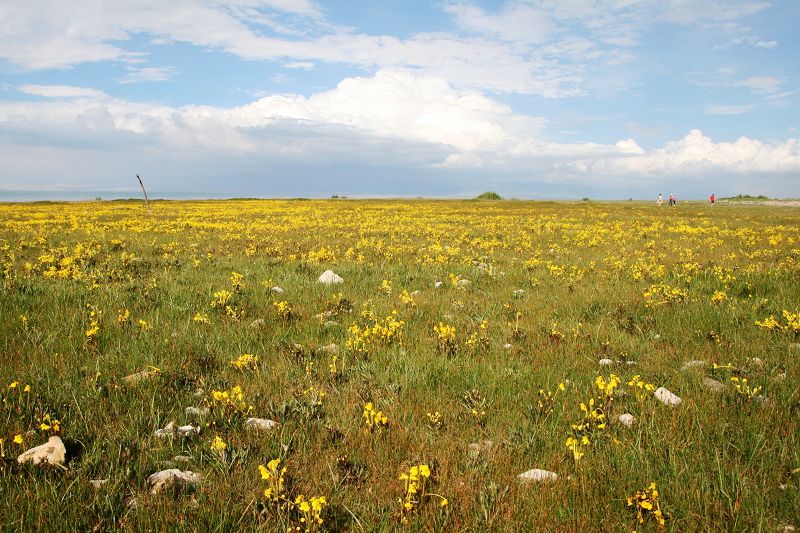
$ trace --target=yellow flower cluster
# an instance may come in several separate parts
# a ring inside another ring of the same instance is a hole
[[[664,283],[660,283],[651,286],[648,290],[643,293],[647,306],[652,307],[658,305],[670,303],[679,303],[685,301],[688,297],[688,292],[679,288],[670,286]]]
[[[793,313],[784,309],[782,312],[783,324],[772,315],[762,321],[755,321],[755,325],[768,330],[787,331],[797,334],[800,333],[800,311]]]
[[[655,483],[650,483],[649,488],[637,491],[634,496],[627,497],[627,507],[635,507],[638,523],[642,524],[648,516],[652,516],[660,526],[664,526],[665,522],[665,518],[660,506],[659,499],[659,493]]]
[[[371,402],[365,404],[362,416],[364,420],[367,431],[371,432],[383,428],[388,427],[388,419],[382,412],[376,410]]]
[[[257,367],[259,361],[258,357],[251,354],[244,353],[237,358],[230,361],[232,365],[239,369],[246,369],[255,370]]]
[[[452,355],[456,353],[458,349],[456,338],[456,330],[455,326],[450,325],[440,322],[436,325],[434,325],[433,330],[436,336],[437,350],[441,353],[447,355]]]
[[[419,504],[427,497],[434,497],[439,499],[440,508],[445,508],[448,504],[448,500],[440,495],[427,492],[427,482],[431,475],[431,470],[427,464],[419,464],[410,467],[408,472],[400,475],[399,480],[404,481],[404,496],[397,501],[402,505],[400,513],[402,523],[407,524],[410,516],[415,513]]]
[[[372,319],[372,325],[361,326],[355,322],[348,330],[348,334],[346,342],[346,347],[353,352],[363,354],[369,354],[379,347],[384,347],[396,343],[402,342],[402,334],[405,321],[397,319],[397,312],[393,311],[391,315],[387,316],[382,322],[376,319]]]

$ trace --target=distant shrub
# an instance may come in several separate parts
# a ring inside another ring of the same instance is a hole
[[[495,192],[491,191],[487,191],[487,192],[482,193],[475,198],[475,200],[502,200],[501,196]]]
[[[584,197],[583,196],[582,201],[586,202],[590,201],[590,198],[588,197]]]

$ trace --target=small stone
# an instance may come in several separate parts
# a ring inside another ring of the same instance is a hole
[[[270,291],[272,294],[282,294],[285,292],[282,288],[278,286],[275,286],[271,288]]]
[[[337,345],[334,343],[321,347],[321,351],[324,353],[332,355],[335,355],[339,353],[339,349]]]
[[[143,370],[127,376],[123,377],[122,380],[126,385],[132,385],[151,378],[158,375],[158,371],[154,370],[150,371]]]
[[[197,427],[190,425],[185,425],[177,428],[177,432],[179,436],[186,437],[190,437],[199,435],[201,429],[198,425]]]
[[[471,459],[475,459],[479,457],[483,452],[487,452],[493,447],[494,443],[490,440],[481,440],[481,441],[470,443],[468,446],[468,454]]]
[[[511,350],[513,346],[509,343],[505,343],[503,346],[504,349],[507,350]]]
[[[185,489],[192,489],[200,482],[200,476],[191,471],[183,471],[173,468],[157,472],[149,476],[148,483],[151,488],[150,490],[151,494],[158,494],[164,490],[172,488],[177,491],[181,491]]]
[[[604,358],[600,360],[598,364],[602,367],[607,366],[611,366],[613,363],[612,359]]]
[[[95,490],[102,488],[104,485],[108,484],[109,480],[110,479],[98,479],[96,480],[90,480],[90,483]]]
[[[188,463],[192,461],[194,459],[190,456],[184,455],[178,455],[173,458],[173,461],[180,463]]]
[[[701,360],[692,360],[687,362],[681,367],[681,371],[686,371],[695,368],[701,368],[706,366],[706,362]]]
[[[420,295],[420,291],[419,290],[415,290],[409,294],[410,297],[415,298]]]
[[[772,400],[762,395],[756,395],[754,398],[759,404],[763,406],[767,406],[772,404]]]
[[[751,359],[751,364],[752,364],[759,367],[763,366],[763,362],[760,358],[756,357],[755,357]]]
[[[660,334],[654,334],[652,337],[653,340],[660,340],[661,336]]]
[[[522,482],[554,482],[558,480],[558,475],[553,472],[535,468],[518,475],[518,479]]]
[[[267,419],[253,418],[248,418],[245,422],[245,427],[255,429],[261,431],[269,431],[273,429],[280,424],[272,420]]]
[[[161,429],[157,429],[154,433],[155,436],[159,438],[174,437],[176,429],[175,428],[175,421],[170,421],[165,427]]]
[[[466,279],[459,279],[457,282],[457,286],[461,287],[465,287],[469,285],[471,282],[470,280]]]
[[[332,271],[331,270],[327,270],[318,278],[317,283],[328,285],[337,284],[343,283],[343,279]]]
[[[436,288],[440,288],[443,284],[443,282],[438,280],[434,282],[434,287]]]
[[[340,324],[336,321],[331,320],[324,322],[324,326],[326,329],[330,329],[335,327],[339,325]]]
[[[679,405],[682,401],[682,399],[665,388],[660,386],[654,393],[656,398],[660,401],[666,405],[675,406]]]
[[[250,324],[250,328],[260,328],[265,326],[265,320],[261,318],[253,320]]]
[[[627,427],[632,427],[635,421],[635,417],[631,414],[629,413],[625,413],[621,415],[619,415],[618,419],[621,423]]]
[[[200,388],[197,388],[193,394],[196,398],[202,398],[205,396],[205,392],[204,389]]]
[[[724,390],[724,384],[712,378],[707,377],[703,379],[703,386],[708,390],[714,392],[720,392]]]
[[[203,417],[209,414],[209,409],[206,407],[198,407],[190,406],[185,408],[185,415],[192,417],[199,417],[197,418]]]
[[[28,450],[17,457],[17,462],[21,464],[30,462],[36,465],[44,463],[53,465],[58,464],[64,464],[66,455],[66,449],[60,437],[56,436],[51,436],[46,443]]]

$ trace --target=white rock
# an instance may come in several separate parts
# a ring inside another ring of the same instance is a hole
[[[440,288],[443,284],[443,282],[438,280],[434,282],[434,287],[436,288]]]
[[[681,367],[681,371],[685,371],[689,370],[693,368],[699,368],[704,367],[706,366],[706,362],[701,360],[693,360],[687,362]]]
[[[188,463],[192,461],[194,459],[190,456],[184,455],[178,455],[173,457],[174,462]]]
[[[185,437],[189,437],[199,435],[201,429],[200,426],[185,425],[177,428],[177,432],[180,436]]]
[[[635,417],[631,414],[629,413],[625,413],[621,415],[619,415],[618,419],[624,426],[631,428],[635,421]]]
[[[285,292],[284,291],[281,287],[277,286],[275,286],[271,288],[270,291],[272,294],[282,294]]]
[[[751,359],[751,363],[755,366],[761,367],[762,365],[763,367],[763,362],[760,358],[756,357],[755,357]]]
[[[556,482],[559,476],[553,472],[535,468],[518,475],[518,479],[522,482]]]
[[[611,366],[613,363],[612,359],[604,358],[597,363],[601,366]]]
[[[149,476],[148,481],[151,488],[151,494],[157,494],[166,489],[173,488],[177,490],[190,489],[195,487],[200,481],[200,476],[191,471],[183,471],[174,468],[157,472]]]
[[[157,429],[154,433],[155,436],[159,438],[172,437],[175,435],[175,421],[170,421],[165,427],[161,429]]]
[[[96,480],[90,480],[90,483],[94,489],[99,489],[108,483],[109,479],[98,479]]]
[[[337,345],[334,343],[321,347],[321,351],[324,353],[328,354],[335,355],[339,353],[339,349]]]
[[[343,283],[343,279],[332,271],[331,270],[327,270],[318,278],[317,282],[327,285]]]
[[[193,417],[203,417],[209,414],[209,409],[206,407],[198,407],[190,406],[185,408],[185,415]]]
[[[250,325],[250,328],[255,328],[264,327],[265,325],[265,320],[261,318],[252,321]]]
[[[410,297],[415,298],[420,295],[420,291],[419,290],[415,290],[409,294]]]
[[[682,399],[665,388],[660,386],[654,393],[656,398],[660,401],[666,405],[675,406],[679,405],[682,401]]]
[[[470,280],[466,279],[459,279],[457,282],[457,286],[462,287],[464,287],[470,284],[471,282]]]
[[[153,370],[149,371],[143,370],[127,376],[123,377],[122,380],[126,385],[132,385],[137,383],[151,378],[158,375],[158,371]]]
[[[337,326],[340,324],[336,321],[330,320],[324,323],[324,327],[327,329],[329,329]]]
[[[248,418],[245,422],[245,427],[255,429],[261,431],[268,431],[273,429],[279,425],[276,421],[271,420],[267,419],[253,418]]]
[[[508,343],[505,343],[503,346],[503,347],[505,350],[509,350],[512,349],[512,344]]]
[[[47,463],[48,464],[62,464],[65,462],[66,450],[62,440],[57,436],[51,436],[46,443],[28,450],[19,455],[17,459],[18,463],[22,464],[28,462],[35,464]]]
[[[724,384],[712,378],[706,377],[703,381],[704,388],[713,392],[720,392],[724,390]]]
[[[204,389],[200,388],[197,388],[193,394],[196,398],[201,398],[205,396],[205,392]]]

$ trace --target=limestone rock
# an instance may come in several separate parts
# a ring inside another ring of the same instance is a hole
[[[701,360],[693,360],[687,362],[681,367],[681,371],[686,371],[695,368],[701,368],[706,366],[706,362]]]
[[[60,437],[56,436],[51,436],[46,443],[28,450],[19,455],[17,459],[18,463],[22,464],[28,462],[33,463],[34,465],[43,463],[52,464],[64,464],[66,455],[66,449]]]
[[[335,355],[339,353],[339,349],[337,345],[334,343],[321,347],[321,351],[324,353],[332,355]]]
[[[763,366],[763,362],[760,358],[756,357],[755,357],[751,359],[751,364],[755,365],[753,366],[761,367]]]
[[[250,328],[257,328],[264,327],[265,325],[265,320],[261,318],[253,320],[250,324]]]
[[[434,287],[436,288],[440,288],[443,284],[443,282],[438,280],[434,282]]]
[[[632,427],[635,421],[635,417],[631,414],[629,413],[625,413],[621,415],[619,415],[618,419],[621,423],[627,427]]]
[[[330,270],[326,270],[318,279],[317,282],[323,284],[327,285],[338,284],[343,283],[344,279],[339,276]]]
[[[165,427],[161,429],[157,429],[154,433],[155,436],[159,438],[172,437],[175,435],[175,421],[170,421]]]
[[[190,437],[199,435],[201,429],[200,426],[185,425],[177,428],[177,432],[179,436],[186,437]]]
[[[511,350],[513,346],[509,343],[505,343],[503,346],[504,349],[507,350]]]
[[[285,292],[284,291],[281,287],[277,286],[275,286],[271,288],[270,291],[272,294],[282,294]]]
[[[245,420],[245,427],[255,429],[261,431],[269,431],[273,429],[279,425],[278,423],[272,420],[267,419],[253,418],[252,417]]]
[[[188,463],[192,461],[194,459],[190,456],[184,455],[178,455],[173,457],[173,461],[177,463]]]
[[[149,379],[158,375],[158,370],[143,370],[124,377],[123,376],[122,381],[127,385],[133,385],[142,381]]]
[[[656,398],[663,403],[670,406],[675,406],[679,405],[682,401],[682,399],[665,388],[660,386],[654,393]]]
[[[457,282],[457,286],[461,287],[465,287],[472,283],[471,282],[471,281],[467,279],[459,279]]]
[[[90,480],[90,483],[95,490],[99,489],[108,484],[109,480],[110,479],[99,479],[95,480]]]
[[[721,392],[724,388],[724,384],[712,378],[706,377],[703,381],[703,386],[708,390],[714,392]]]
[[[209,409],[206,407],[198,407],[190,406],[185,408],[185,415],[192,417],[199,417],[197,418],[203,417],[209,414]]]
[[[607,366],[611,366],[613,363],[612,359],[604,358],[598,362],[599,366],[603,367]]]
[[[518,479],[522,482],[554,482],[558,480],[558,475],[553,472],[535,468],[518,475]]]
[[[324,327],[327,329],[330,329],[339,325],[338,321],[330,320],[324,323]]]
[[[180,491],[187,489],[193,489],[200,481],[200,476],[191,471],[183,471],[173,468],[171,469],[163,470],[150,475],[148,479],[151,494],[157,494],[167,489],[173,489]]]

